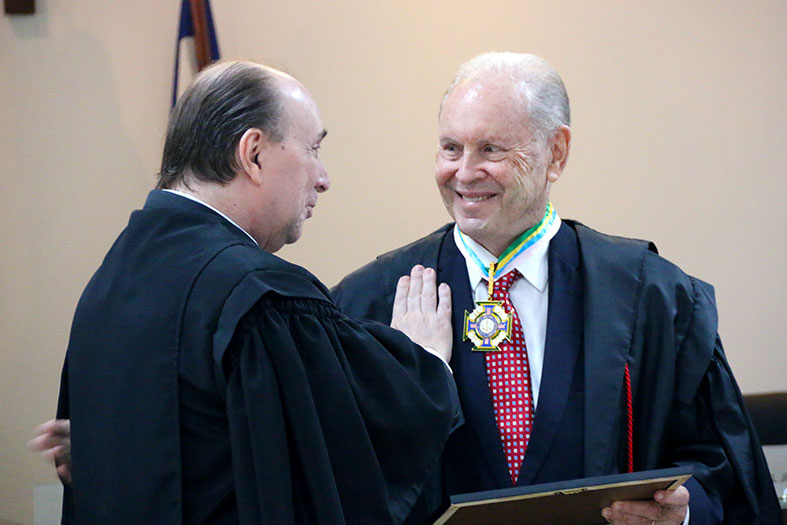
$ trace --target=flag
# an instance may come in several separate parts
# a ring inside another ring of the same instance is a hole
[[[209,0],[182,0],[176,51],[172,97],[172,106],[174,106],[178,97],[194,76],[198,72],[211,63],[219,59],[219,49]]]

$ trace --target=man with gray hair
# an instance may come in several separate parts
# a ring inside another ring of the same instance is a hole
[[[66,485],[63,521],[78,523],[399,523],[405,519],[438,461],[458,409],[449,369],[442,361],[387,325],[349,320],[332,304],[327,289],[309,272],[272,255],[286,243],[296,242],[329,180],[318,154],[325,132],[315,103],[305,87],[289,75],[251,62],[218,63],[201,74],[182,96],[171,115],[157,189],[150,193],[143,209],[135,211],[83,293],[75,314],[62,379],[57,422],[46,424],[32,445],[55,456]],[[435,287],[435,271],[418,267],[404,281],[392,323],[446,361],[451,349],[450,292],[447,286]],[[54,440],[68,432],[69,417],[71,440]]]
[[[603,235],[575,221],[560,219],[549,199],[550,188],[564,172],[571,144],[569,101],[561,78],[549,64],[534,55],[487,52],[462,65],[442,100],[439,116],[439,146],[434,177],[453,223],[404,247],[385,254],[345,278],[333,291],[335,302],[350,316],[389,322],[398,278],[416,263],[436,268],[439,280],[452,288],[454,341],[451,363],[466,423],[450,436],[444,455],[440,482],[449,495],[684,465],[693,466],[694,477],[676,491],[658,491],[650,501],[619,501],[601,511],[605,519],[616,524],[779,523],[779,509],[765,462],[717,333],[717,316],[712,286],[688,275],[658,255],[652,243]]]

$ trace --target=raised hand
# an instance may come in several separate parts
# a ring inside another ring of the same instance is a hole
[[[402,276],[398,282],[394,302],[391,326],[400,330],[421,346],[432,349],[441,355],[447,363],[451,359],[453,332],[451,325],[451,289],[445,282],[437,286],[435,270],[417,265],[412,268],[410,276]]]

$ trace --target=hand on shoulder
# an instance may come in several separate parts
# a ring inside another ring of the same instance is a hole
[[[412,268],[410,275],[402,276],[398,282],[394,302],[391,326],[403,332],[420,346],[429,348],[437,352],[448,363],[451,357],[453,334],[451,323],[451,289],[445,282],[437,286],[435,269],[417,265]]]

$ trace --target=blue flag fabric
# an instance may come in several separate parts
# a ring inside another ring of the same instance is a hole
[[[209,50],[210,62],[214,62],[220,59],[219,48],[209,0],[199,0],[204,7],[203,27],[199,28],[195,27],[191,4],[190,0],[182,0],[176,50],[172,96],[172,107],[176,103],[179,93],[178,88],[184,89],[198,71],[197,58],[194,41],[196,35],[200,30],[206,34]]]

